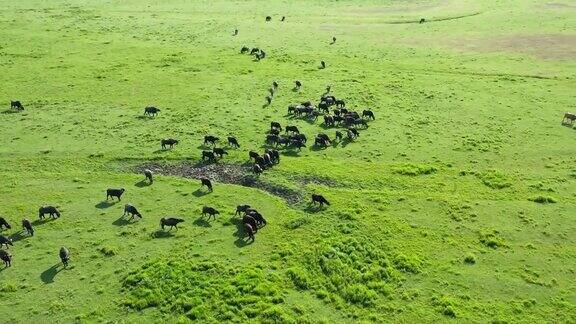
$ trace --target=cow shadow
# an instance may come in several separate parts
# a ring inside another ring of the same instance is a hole
[[[329,146],[324,146],[312,145],[310,148],[311,151],[322,151],[327,150],[325,149]]]
[[[202,216],[198,217],[193,223],[195,225],[201,227],[205,227],[207,228],[212,227],[211,223],[205,218]]]
[[[41,280],[45,283],[47,284],[55,282],[54,281],[54,279],[58,273],[64,269],[63,267],[60,267],[60,263],[57,263],[43,272],[40,276]]]
[[[31,222],[32,225],[35,226],[41,225],[52,222],[53,221],[57,219],[55,218],[49,217],[47,218],[41,219],[37,219]]]
[[[154,238],[168,238],[173,237],[176,235],[170,231],[165,231],[161,229],[160,229],[151,233],[151,237]]]
[[[298,157],[300,156],[300,152],[302,151],[294,150],[283,150],[279,153],[285,156]]]
[[[153,151],[153,154],[159,154],[163,153],[168,152],[171,150],[169,149],[160,149]]]
[[[253,243],[246,234],[245,230],[243,225],[244,225],[241,219],[234,217],[229,220],[229,222],[234,224],[236,226],[236,230],[233,234],[233,236],[237,238],[234,242],[235,246],[240,248],[244,247]]]
[[[95,207],[99,209],[105,209],[110,207],[116,204],[119,201],[113,201],[115,200],[110,201],[106,200],[107,201],[102,201],[96,204]]]
[[[318,205],[315,205],[311,203],[309,203],[304,209],[305,212],[310,213],[317,213],[324,210],[325,208]]]
[[[211,191],[199,189],[196,190],[191,194],[196,197],[201,197],[209,194],[210,192],[211,194]]]
[[[136,187],[141,188],[150,186],[153,183],[151,183],[147,180],[143,179],[145,180],[142,180],[136,183],[135,184]]]
[[[130,220],[123,215],[111,223],[114,225],[117,226],[125,226],[131,223]]]
[[[31,237],[30,235],[26,234],[25,233],[22,229],[21,231],[15,233],[10,236],[10,238],[13,242],[17,242],[28,238]]]

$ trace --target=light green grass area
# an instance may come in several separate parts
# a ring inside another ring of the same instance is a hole
[[[0,114],[0,212],[14,227],[1,233],[14,239],[12,267],[0,270],[1,323],[236,321],[297,322],[575,322],[576,307],[576,127],[560,125],[565,112],[576,112],[576,2],[565,0],[549,2],[531,0],[313,1],[57,0],[2,0],[0,15],[0,104],[7,110]],[[265,136],[271,121],[297,126],[309,137],[308,147],[282,155],[280,164],[260,175],[261,181],[295,190],[306,198],[294,205],[264,190],[216,182],[213,194],[198,194],[199,180],[158,175],[153,186],[140,186],[143,175],[131,171],[140,163],[194,163],[200,159],[204,134],[235,135],[242,145],[219,163],[247,163],[249,150],[263,151]],[[327,84],[353,110],[372,109],[377,116],[354,142],[318,150],[312,146],[314,135],[323,131],[333,137],[335,129],[285,115],[289,104],[310,100],[317,103]],[[256,207],[268,221],[252,245],[244,243],[233,211],[240,203]],[[34,237],[19,233],[22,218],[36,221],[41,204],[59,205],[63,214],[60,219],[36,222]],[[161,232],[158,221],[167,215],[185,218],[178,231]],[[121,218],[125,201],[136,205],[144,218],[133,223]],[[108,187],[126,188],[122,203],[103,204]],[[321,211],[307,206],[311,193],[322,193],[332,204]],[[268,56],[259,62],[238,52],[242,46],[263,48]],[[221,210],[216,220],[204,221],[199,213],[205,204]],[[62,269],[57,252],[62,245],[71,251],[70,267]],[[269,108],[262,105],[273,80],[281,84]],[[143,108],[151,104],[163,109],[156,118],[142,118]],[[160,139],[170,137],[181,140],[172,150],[160,150]],[[16,113],[9,111],[9,100],[21,100],[26,110]],[[304,83],[299,93],[291,90],[296,79]],[[318,69],[321,59],[328,68]]]

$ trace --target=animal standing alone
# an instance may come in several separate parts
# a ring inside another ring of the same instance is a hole
[[[323,207],[324,204],[329,205],[331,205],[330,204],[326,198],[321,195],[316,194],[312,194],[312,203],[313,205],[317,203],[321,206],[319,207]]]
[[[211,193],[213,190],[212,184],[210,180],[206,178],[201,178],[201,187],[206,186],[209,190]]]
[[[11,101],[11,109],[20,110],[20,111],[24,110],[24,108],[21,102],[17,100],[15,101]]]
[[[169,138],[167,139],[162,139],[161,141],[161,145],[162,149],[166,150],[168,145],[171,150],[174,144],[175,145],[179,143],[179,141],[175,139]]]
[[[171,231],[174,228],[178,229],[177,225],[180,223],[184,222],[184,220],[179,218],[173,218],[169,217],[171,218],[161,218],[160,223],[160,225],[163,231],[165,228],[165,226],[169,226]]]
[[[61,215],[60,211],[55,207],[53,206],[43,206],[39,208],[39,217],[40,219],[44,219],[45,215],[48,214],[54,219],[57,218],[59,218]]]
[[[153,182],[153,171],[149,170],[150,169],[145,169],[144,172],[143,172],[146,178],[149,182],[151,185]]]
[[[70,259],[70,254],[69,250],[65,247],[61,247],[59,252],[59,256],[64,267],[67,267]]]
[[[155,116],[160,112],[160,109],[157,108],[153,106],[147,106],[149,107],[145,107],[144,114],[144,115]]]
[[[228,139],[228,145],[236,148],[239,148],[240,146],[236,138],[232,136],[230,136],[226,139]]]
[[[12,256],[9,252],[4,250],[0,250],[0,260],[2,260],[4,262],[5,266],[5,268],[7,268],[11,266],[11,262]]]
[[[214,208],[208,206],[204,206],[202,209],[202,215],[204,216],[208,215],[208,219],[210,219],[212,217],[216,218],[216,214],[217,215],[221,214]]]
[[[23,219],[22,224],[23,229],[27,232],[28,235],[33,236],[34,234],[34,229],[31,222],[27,219]]]
[[[0,218],[0,230],[2,230],[4,226],[5,229],[11,229],[11,225],[9,224],[5,218],[1,217]]]
[[[564,117],[562,121],[562,124],[565,125],[572,125],[576,119],[576,114],[574,113],[565,113]]]
[[[109,198],[113,200],[115,196],[118,200],[119,201],[121,201],[121,197],[125,191],[125,189],[124,188],[118,189],[108,188],[106,192],[107,196],[106,195],[106,200],[110,199]]]

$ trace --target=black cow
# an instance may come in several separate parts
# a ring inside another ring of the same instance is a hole
[[[12,239],[9,238],[3,235],[0,235],[0,247],[2,247],[2,245],[5,245],[7,249],[9,245],[12,246],[13,246],[13,244]]]
[[[326,63],[323,61],[320,62],[321,68],[321,69],[325,69],[326,67]]]
[[[253,173],[257,175],[261,174],[263,171],[263,169],[261,165],[257,163],[255,164],[254,165],[252,169]]]
[[[358,137],[359,136],[359,132],[356,129],[352,128],[348,128],[347,131],[347,136],[349,140],[352,140]]]
[[[282,129],[282,128],[279,122],[272,121],[270,125],[270,127],[271,131],[275,129],[277,129],[281,131]]]
[[[252,48],[251,52],[250,50],[250,55],[254,55],[260,52],[260,49],[258,48]]]
[[[255,235],[254,237],[255,232],[254,228],[250,225],[248,224],[244,224],[244,228],[246,233],[251,241],[254,242],[255,240]]]
[[[274,149],[267,149],[266,152],[270,157],[271,161],[277,164],[280,162],[280,156],[278,151]]]
[[[260,155],[257,152],[253,151],[249,151],[249,158],[252,159],[256,160]]]
[[[24,110],[24,108],[21,102],[17,100],[15,101],[11,101],[11,109],[22,110]]]
[[[236,211],[235,213],[236,215],[240,215],[242,213],[246,213],[249,208],[250,210],[251,206],[249,205],[239,205],[236,207]]]
[[[222,155],[228,155],[228,152],[225,150],[221,148],[213,148],[213,153],[221,158],[224,156]]]
[[[209,162],[215,162],[216,160],[216,156],[214,152],[212,151],[208,151],[204,150],[203,152],[202,150],[202,160],[206,160]]]
[[[267,22],[271,21],[272,17],[270,16],[266,16],[265,21],[266,19],[266,23]]]
[[[29,234],[27,235],[33,236],[34,234],[34,230],[31,222],[27,219],[23,219],[22,224],[23,229]]]
[[[321,207],[325,204],[328,205],[330,205],[326,198],[321,195],[316,194],[312,194],[312,204],[319,203]]]
[[[234,36],[238,35],[238,31],[239,33],[238,29],[235,29],[233,35]]]
[[[207,144],[215,145],[218,140],[219,142],[219,138],[215,136],[209,135],[208,135],[204,137],[204,145],[209,145]]]
[[[334,101],[334,104],[338,107],[342,108],[345,107],[345,101],[341,99],[338,99]]]
[[[264,218],[259,212],[255,210],[251,210],[248,214],[250,216],[254,218],[258,225],[259,226],[263,226],[267,224],[266,220]]]
[[[270,105],[272,101],[272,98],[270,96],[266,96],[265,101],[266,99],[266,105]]]
[[[243,54],[247,53],[251,50],[247,47],[245,46],[244,45],[241,49],[240,53]]]
[[[178,229],[177,225],[182,222],[184,222],[184,220],[183,219],[175,218],[161,218],[160,223],[160,225],[163,231],[165,228],[165,226],[169,226],[171,231],[174,228]]]
[[[47,214],[48,214],[53,218],[59,218],[61,214],[57,208],[52,206],[43,206],[39,208],[39,217],[40,219],[44,219],[44,215]]]
[[[153,183],[153,171],[149,170],[150,169],[145,169],[144,172],[144,174],[146,178],[150,183],[150,184]]]
[[[123,216],[126,216],[127,214],[131,215],[131,219],[134,219],[135,216],[137,216],[140,218],[142,218],[142,216],[136,208],[136,207],[130,204],[126,204],[124,209],[124,213]]]
[[[269,144],[275,144],[277,143],[279,138],[278,134],[268,134],[266,137],[266,143]],[[277,131],[275,128],[273,131]]]
[[[307,139],[305,135],[303,134],[298,133],[298,134],[292,136],[291,139],[294,140],[301,141],[299,142],[306,143],[307,141]]]
[[[156,116],[160,111],[161,110],[157,108],[152,106],[147,106],[149,107],[145,107],[144,114],[145,115]]]
[[[333,37],[332,39],[332,43],[330,44],[334,44],[336,41],[336,37]]]
[[[285,21],[285,16],[282,16],[281,21]]]
[[[335,139],[339,141],[342,141],[343,137],[343,135],[340,131],[336,131],[335,134]]]
[[[302,84],[300,81],[296,80],[295,83],[295,88],[293,89],[297,90],[301,88]]]
[[[208,191],[213,191],[213,188],[210,180],[206,178],[200,178],[201,182],[201,187],[204,186],[205,186],[210,190]]]
[[[69,250],[65,247],[61,247],[60,251],[59,252],[59,256],[65,268],[66,266],[67,268],[70,258],[70,254]]]
[[[111,198],[113,199],[114,197],[118,198],[118,201],[121,201],[121,197],[125,191],[125,188],[117,189],[108,188],[106,192],[107,194],[106,199],[107,201],[110,197]]]
[[[216,215],[220,214],[217,210],[211,207],[205,206],[202,209],[202,215],[204,216],[208,215],[208,219],[210,219],[212,217],[216,218]]]
[[[236,138],[232,136],[230,136],[226,139],[228,139],[228,144],[233,147],[237,148],[241,147],[240,146]]]
[[[1,231],[4,226],[7,229],[11,229],[11,225],[2,217],[0,217],[0,229]]]
[[[298,126],[286,126],[285,133],[291,132],[294,133],[298,134],[300,133],[297,127]]]
[[[1,259],[4,263],[6,268],[11,266],[11,260],[12,256],[9,252],[4,250],[0,250],[0,261]]]
[[[370,110],[364,110],[362,113],[362,117],[371,118],[372,120],[376,120],[375,119],[374,113]]]
[[[278,82],[274,81],[273,82],[272,84],[274,89],[277,89],[279,85]]]
[[[326,115],[324,117],[324,124],[327,126],[334,126],[334,118],[332,116]]]
[[[242,219],[242,223],[250,225],[254,231],[254,233],[256,233],[258,228],[257,222],[252,216],[248,215],[244,215]]]
[[[169,146],[171,150],[173,146],[174,145],[179,143],[179,141],[178,140],[170,138],[166,139],[162,139],[161,141],[161,145],[162,149],[166,149],[167,146]]]
[[[421,18],[419,22],[419,24],[421,24],[425,22],[427,20],[425,18]]]

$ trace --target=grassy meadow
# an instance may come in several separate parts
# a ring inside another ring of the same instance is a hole
[[[145,0],[0,0],[0,193],[0,214],[14,226],[1,233],[14,239],[12,267],[0,269],[1,323],[136,322],[385,322],[396,323],[445,322],[574,323],[576,314],[576,126],[561,126],[563,113],[576,111],[576,32],[576,2],[569,0],[538,1],[534,0],[381,0],[241,1]],[[240,143],[220,164],[246,164],[249,150],[263,151],[265,136],[271,121],[297,126],[310,139],[303,151],[283,150],[280,164],[262,174],[259,180],[302,198],[288,202],[280,193],[216,181],[213,193],[206,194],[195,179],[157,174],[155,184],[146,186],[134,168],[147,163],[170,165],[199,162],[204,135],[236,136]],[[329,83],[335,96],[346,100],[349,110],[371,109],[377,116],[355,141],[321,149],[312,146],[314,135],[323,131],[333,138],[335,129],[286,115],[288,105],[310,100],[316,103]],[[247,245],[233,211],[242,203],[257,208],[269,222]],[[60,206],[62,218],[38,222],[38,207],[44,204]],[[186,219],[178,231],[160,231],[159,220],[168,215]],[[124,202],[135,204],[144,216],[133,223],[122,217]],[[105,203],[105,189],[110,187],[127,189],[120,203]],[[332,204],[323,210],[309,207],[311,193],[322,193]],[[268,56],[258,62],[240,51],[242,46],[262,48]],[[207,221],[199,215],[204,204],[221,210],[216,220]],[[63,270],[57,252],[64,245],[71,251],[71,265]],[[29,238],[20,230],[23,217],[34,221],[36,234]],[[262,105],[273,80],[280,85],[269,108]],[[181,140],[172,150],[160,150],[160,139],[171,137]],[[141,115],[148,104],[162,109],[155,119]],[[9,100],[21,100],[26,110],[13,113]],[[300,91],[291,91],[295,80],[303,82]]]

